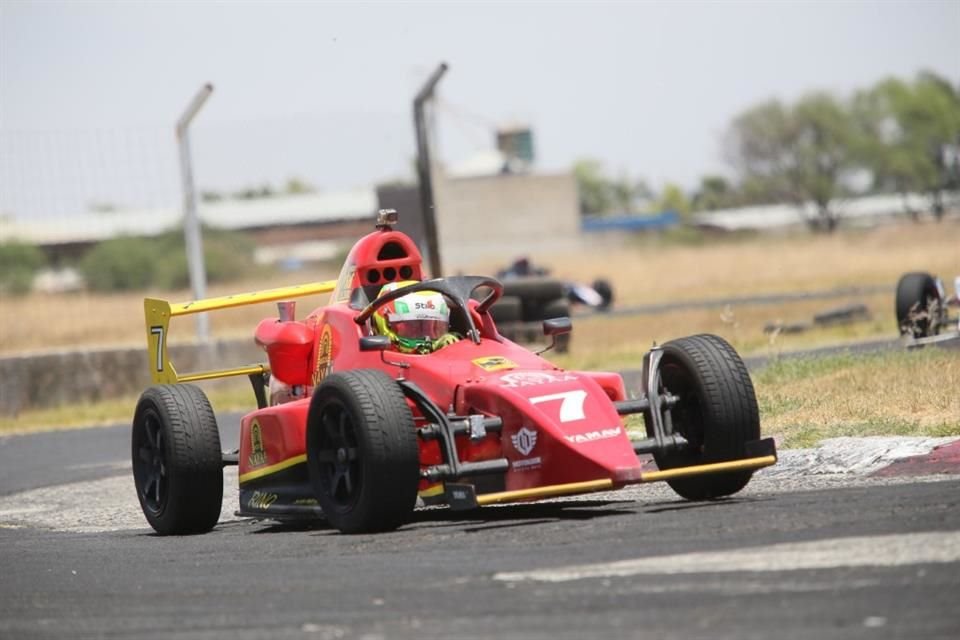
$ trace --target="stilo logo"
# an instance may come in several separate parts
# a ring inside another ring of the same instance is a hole
[[[416,302],[414,306],[417,309],[428,309],[432,310],[435,309],[434,300],[430,300],[426,302]]]
[[[537,440],[537,431],[523,427],[515,434],[511,436],[512,443],[518,452],[524,456],[528,455],[532,451],[536,444]]]

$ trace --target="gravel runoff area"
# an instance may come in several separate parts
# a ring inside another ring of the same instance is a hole
[[[960,438],[867,437],[863,438],[835,438],[822,441],[817,448],[780,451],[779,464],[759,471],[740,495],[759,496],[787,492],[868,485],[955,479],[960,472],[960,464],[950,466],[947,474],[940,465],[931,473],[920,464],[910,465],[911,473],[902,475],[885,475],[882,471],[901,461],[922,459],[939,447],[960,445]],[[0,497],[0,528],[36,528],[68,532],[94,532],[143,529],[148,526],[138,504],[129,463],[118,463],[112,466],[117,474],[102,479],[42,488]],[[613,492],[597,493],[554,499],[558,501],[597,500],[632,500],[640,502],[656,502],[671,498],[674,494],[664,482],[647,485],[635,485]],[[227,467],[224,474],[224,504],[220,523],[247,521],[234,515],[238,502],[236,467]]]

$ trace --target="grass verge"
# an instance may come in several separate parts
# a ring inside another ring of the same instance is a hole
[[[753,375],[765,435],[774,435],[785,448],[814,446],[819,440],[830,437],[879,435],[940,437],[960,435],[960,360],[955,351],[942,349],[926,349],[861,355],[843,354],[829,357],[784,359],[775,362]]]

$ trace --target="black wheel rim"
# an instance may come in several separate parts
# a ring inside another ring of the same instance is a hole
[[[165,444],[162,426],[159,416],[152,410],[148,410],[143,415],[141,428],[137,430],[135,469],[139,493],[144,506],[155,515],[162,512],[167,500],[168,490],[168,467],[164,448]]]
[[[664,362],[661,368],[661,384],[664,391],[678,397],[678,402],[670,410],[673,430],[683,436],[690,444],[686,451],[692,454],[702,454],[704,445],[703,416],[699,392],[693,378],[684,367],[676,363],[670,363]]]
[[[325,406],[320,416],[318,445],[314,453],[318,464],[320,483],[323,491],[337,509],[347,509],[355,505],[362,490],[361,459],[358,443],[356,426],[350,413],[344,405],[333,400]]]

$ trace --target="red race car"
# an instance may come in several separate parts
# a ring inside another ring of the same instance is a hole
[[[642,388],[627,390],[619,373],[568,371],[502,337],[488,311],[502,294],[502,284],[490,277],[462,276],[424,280],[420,253],[409,237],[392,229],[397,213],[381,210],[375,231],[359,240],[348,255],[338,280],[177,304],[145,299],[146,329],[153,381],[137,403],[132,430],[133,474],[143,513],[157,533],[171,535],[207,532],[217,524],[222,504],[224,465],[238,465],[240,515],[278,520],[323,518],[344,533],[385,531],[401,527],[421,500],[458,509],[615,489],[637,483],[665,481],[682,497],[698,501],[735,494],[748,483],[754,470],[777,462],[773,439],[761,439],[757,404],[749,374],[734,348],[716,335],[695,335],[653,347],[643,358]],[[177,373],[169,359],[166,340],[171,317],[277,300],[281,317],[262,320],[254,334],[269,363],[187,374]],[[250,376],[259,407],[240,419],[240,450],[223,453],[214,411],[200,387],[188,383],[235,375]],[[294,319],[292,298],[332,291],[330,301],[301,321]],[[568,317],[543,321],[544,335],[552,340],[572,330]],[[647,437],[631,440],[623,418],[642,413]],[[658,470],[644,470],[645,454],[652,454]]]

